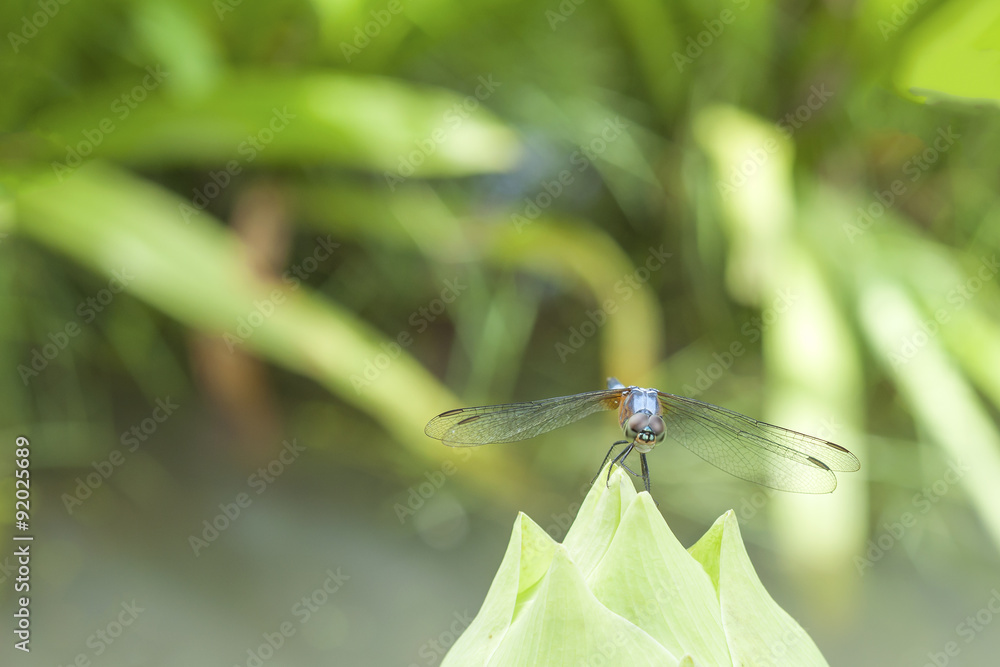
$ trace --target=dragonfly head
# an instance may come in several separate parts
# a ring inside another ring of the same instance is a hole
[[[649,411],[643,410],[632,414],[627,421],[624,428],[625,437],[634,442],[640,452],[647,451],[664,439],[665,424],[659,415],[652,415]]]

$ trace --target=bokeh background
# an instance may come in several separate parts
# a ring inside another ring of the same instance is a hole
[[[844,444],[863,460],[831,496],[778,495],[725,475],[678,446],[663,446],[650,458],[654,497],[681,542],[690,544],[731,507],[765,585],[836,665],[989,665],[1000,655],[1000,301],[997,284],[1000,237],[999,8],[993,1],[827,0],[452,2],[445,0],[188,1],[114,0],[15,2],[0,5],[0,128],[0,430],[0,526],[13,533],[13,441],[20,434],[31,440],[33,654],[17,654],[5,629],[3,664],[233,665],[434,665],[479,608],[520,509],[561,539],[609,443],[621,434],[612,415],[600,415],[526,443],[454,451],[422,434],[429,417],[454,407],[549,397],[602,388],[608,375],[710,402]],[[14,610],[9,546],[0,555],[4,617]]]

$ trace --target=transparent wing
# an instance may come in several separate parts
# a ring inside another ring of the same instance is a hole
[[[618,408],[623,389],[598,391],[528,402],[457,409],[443,413],[432,419],[425,428],[425,434],[450,446],[476,445],[524,440],[576,421],[595,412]]]
[[[859,461],[851,452],[834,443],[752,419],[735,412],[689,398],[658,392],[668,435],[708,462],[735,476],[770,488],[803,493],[827,493],[836,489],[837,479],[832,471],[857,471],[860,467]]]

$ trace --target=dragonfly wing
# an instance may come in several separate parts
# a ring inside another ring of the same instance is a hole
[[[425,428],[426,435],[439,440],[450,446],[467,446],[524,440],[576,421],[595,412],[617,408],[620,404],[622,389],[598,391],[528,402],[457,409],[443,413],[432,419]]]
[[[837,481],[833,471],[857,471],[861,464],[851,452],[834,443],[752,419],[735,412],[689,398],[658,392],[667,434],[691,451],[715,466],[735,476],[764,486],[781,490],[806,493],[827,493],[836,489]]]

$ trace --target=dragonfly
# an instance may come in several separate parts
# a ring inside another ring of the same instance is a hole
[[[616,410],[625,439],[613,443],[598,472],[598,477],[619,445],[627,445],[614,458],[608,469],[608,479],[615,464],[642,480],[646,491],[650,491],[649,470],[646,455],[668,436],[707,462],[736,477],[777,490],[814,494],[831,492],[838,486],[835,472],[852,472],[860,469],[859,460],[847,449],[832,442],[756,420],[725,408],[655,389],[626,386],[613,377],[608,379],[608,389],[534,401],[456,409],[445,412],[431,419],[425,428],[425,434],[449,446],[458,447],[522,441],[572,423],[599,411]],[[626,465],[626,459],[634,450],[640,455],[641,474],[633,471]]]

